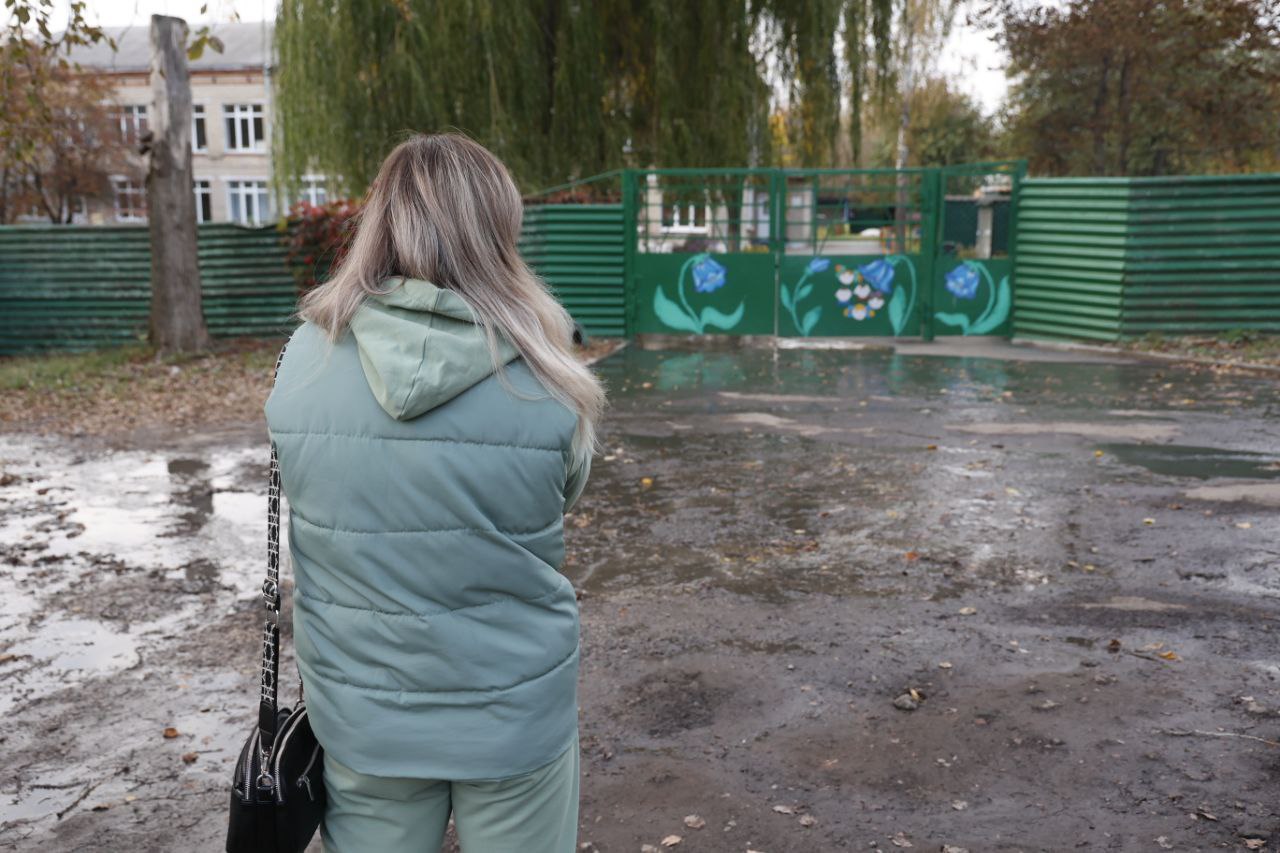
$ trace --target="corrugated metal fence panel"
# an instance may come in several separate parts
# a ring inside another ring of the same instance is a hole
[[[56,349],[77,350],[143,340],[147,332],[150,291],[150,254],[148,229],[144,226],[96,227],[54,226],[17,226],[0,228],[0,354]],[[286,334],[292,325],[288,317],[295,304],[294,280],[286,265],[279,234],[274,228],[249,229],[223,224],[199,226],[199,248],[205,318],[211,333],[217,336]]]
[[[295,280],[287,265],[281,232],[274,227],[251,229],[225,224],[213,224],[199,227],[199,258],[201,270],[204,314],[211,333],[220,336],[269,336],[289,334],[296,324],[289,316],[296,306],[297,294]]]
[[[1077,337],[1112,340],[1120,335],[1129,187],[1125,179],[1033,179],[1022,182],[1018,209],[1014,321],[1017,335],[1031,337]]]
[[[1122,333],[1134,337],[1151,332],[1171,334],[1217,332],[1234,329],[1280,330],[1280,175],[1142,179],[1133,179],[1125,278]]]
[[[148,233],[145,227],[109,227],[97,228],[21,226],[0,228],[0,354],[49,349],[80,349],[136,341],[138,330],[146,332],[149,289],[149,256]]]
[[[526,206],[521,247],[525,259],[548,284],[570,313],[592,336],[624,336],[627,332],[624,269],[625,248],[623,207],[619,204],[532,204]]]

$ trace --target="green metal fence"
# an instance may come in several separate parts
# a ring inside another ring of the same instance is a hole
[[[949,334],[1007,334],[1012,303],[1010,257],[993,243],[993,218],[974,212],[973,224],[986,223],[986,238],[944,240],[943,223],[950,192],[987,189],[1007,200],[1015,198],[1026,164],[1012,161],[925,169],[672,169],[624,170],[621,174],[626,233],[631,236],[626,265],[629,332],[801,336],[889,336]]]
[[[150,254],[148,229],[144,226],[98,227],[18,226],[0,228],[0,355],[51,349],[78,350],[137,341],[146,337],[150,294]],[[286,334],[291,327],[289,316],[295,305],[295,285],[284,258],[278,232],[273,228],[249,229],[223,224],[199,225],[198,242],[205,318],[211,333],[218,336]]]
[[[526,205],[520,249],[526,260],[547,283],[569,312],[592,336],[622,336],[626,334],[626,300],[624,270],[625,247],[623,206],[619,203],[604,204],[574,203],[556,204],[533,203]]]
[[[1037,179],[1025,181],[1018,201],[1016,287],[1017,334],[1028,337],[1087,338],[1110,341],[1154,332],[1170,334],[1209,333],[1235,329],[1280,331],[1280,174],[1212,177]]]

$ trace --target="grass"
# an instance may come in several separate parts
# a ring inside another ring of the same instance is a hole
[[[217,341],[212,349],[201,353],[160,353],[150,345],[135,344],[76,352],[0,357],[0,390],[7,391],[83,387],[106,383],[136,380],[140,374],[175,366],[235,364],[248,370],[272,366],[282,340],[233,339],[228,341]]]
[[[262,405],[270,387],[271,373],[283,339],[219,339],[205,352],[162,354],[149,345],[136,344],[70,353],[63,352],[0,358],[0,430],[68,434],[114,435],[149,428],[183,428],[260,420]]]
[[[0,432],[34,432],[59,435],[92,435],[125,440],[138,431],[165,429],[199,430],[203,428],[260,422],[282,338],[215,339],[212,349],[195,354],[161,354],[152,346],[136,344],[79,352],[0,357]],[[598,339],[580,353],[584,358],[608,352],[617,342]]]
[[[1132,350],[1255,364],[1280,366],[1280,335],[1244,329],[1234,329],[1215,335],[1201,335],[1167,336],[1154,332],[1126,343],[1125,347]]]

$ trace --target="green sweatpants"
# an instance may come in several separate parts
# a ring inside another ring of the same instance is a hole
[[[577,738],[557,760],[528,774],[501,780],[460,782],[370,776],[353,771],[324,754],[324,777],[328,801],[321,832],[325,853],[439,853],[451,811],[463,853],[572,853],[576,848],[579,784],[579,748]]]

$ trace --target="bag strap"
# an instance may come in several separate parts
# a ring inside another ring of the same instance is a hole
[[[258,724],[263,762],[262,766],[267,767],[276,732],[278,709],[277,689],[279,668],[280,634],[279,620],[281,599],[279,568],[279,525],[281,481],[275,442],[271,442],[269,470],[267,544],[267,569],[262,588],[262,597],[269,614],[264,627],[260,687],[260,700]],[[277,378],[287,342],[278,355],[272,381]]]

